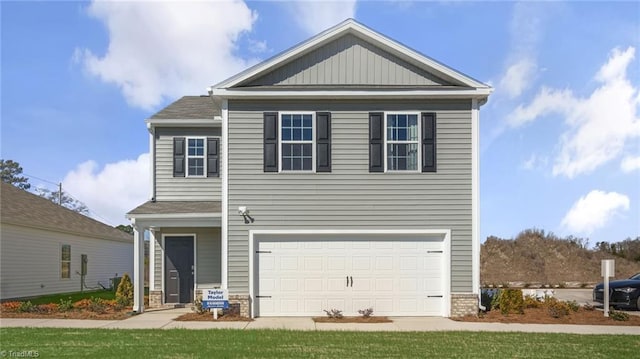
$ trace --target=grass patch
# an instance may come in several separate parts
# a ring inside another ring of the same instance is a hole
[[[90,299],[91,297],[98,298],[106,300],[115,300],[115,296],[116,292],[109,290],[99,290],[97,291],[89,291],[66,293],[47,295],[42,296],[28,299],[14,301],[30,301],[34,305],[54,303],[59,304],[61,299],[66,301],[70,299],[73,303],[84,299]],[[145,287],[145,295],[148,295],[148,287]]]
[[[115,291],[105,290],[100,290],[98,291],[89,291],[57,294],[47,295],[39,297],[28,299],[32,304],[36,305],[54,303],[60,303],[61,299],[65,301],[71,299],[72,302],[76,302],[85,299],[90,299],[91,297],[100,298],[106,300],[115,300]]]
[[[403,357],[494,358],[500,357],[519,358],[595,358],[599,357],[614,358],[633,357],[637,355],[640,342],[637,336],[625,335],[590,335],[523,333],[457,332],[373,332],[254,330],[187,330],[183,329],[161,330],[57,329],[49,328],[0,328],[0,351],[38,351],[40,357],[88,357],[111,358],[132,357],[209,357],[224,358],[233,357],[256,358],[385,358]]]

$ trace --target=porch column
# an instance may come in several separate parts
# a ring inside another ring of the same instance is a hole
[[[144,310],[144,228],[140,228],[135,224],[133,225],[134,233],[134,284],[133,282],[134,290],[134,296],[133,311],[141,314]],[[141,232],[142,229],[142,236]]]

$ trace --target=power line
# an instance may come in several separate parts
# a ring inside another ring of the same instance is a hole
[[[80,203],[85,206],[86,209],[89,214],[100,219],[105,223],[111,226],[114,224],[88,207],[85,203],[81,201],[74,196],[67,190],[62,190],[62,182],[58,182],[58,183],[47,180],[30,174],[22,173],[22,175],[39,180],[40,181],[51,184],[56,186],[58,191],[75,201]],[[62,206],[59,202],[58,204]]]

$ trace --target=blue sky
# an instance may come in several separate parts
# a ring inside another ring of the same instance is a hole
[[[409,1],[343,2],[103,2],[1,2],[1,158],[19,161],[35,186],[54,187],[34,177],[64,184],[65,190],[88,205],[97,218],[112,224],[126,223],[123,213],[148,199],[148,136],[143,120],[181,96],[204,94],[206,87],[276,54],[349,17],[472,77],[491,84],[496,89],[489,102],[481,108],[481,231],[483,240],[490,235],[512,237],[524,229],[534,227],[561,234],[590,238],[592,244],[598,241],[617,241],[640,234],[640,2],[413,2]]]

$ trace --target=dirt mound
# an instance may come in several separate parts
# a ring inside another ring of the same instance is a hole
[[[594,284],[603,281],[600,275],[601,259],[615,259],[616,279],[628,278],[635,273],[640,272],[640,263],[617,257],[604,251],[586,248],[585,243],[572,237],[568,239],[562,239],[538,230],[526,230],[518,235],[515,239],[503,239],[495,237],[489,237],[481,247],[481,282],[484,286],[489,285],[498,285],[510,283],[554,285],[565,286],[569,283],[579,286]]]

